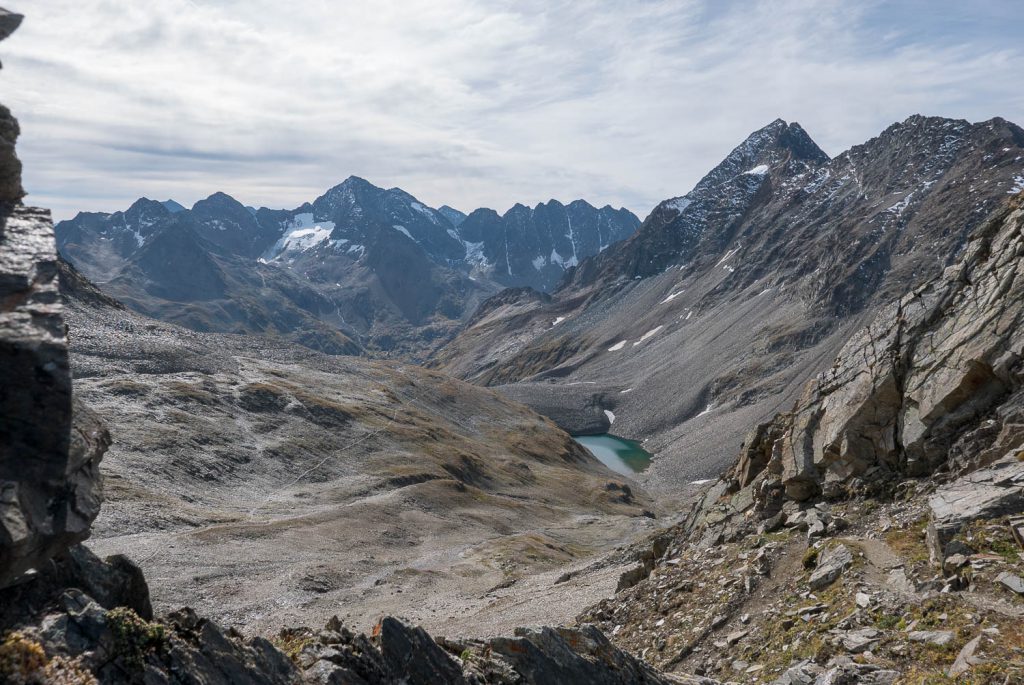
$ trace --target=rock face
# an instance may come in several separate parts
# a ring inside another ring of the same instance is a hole
[[[89,535],[90,524],[99,512],[101,493],[98,463],[110,441],[105,429],[89,411],[72,400],[67,341],[57,283],[57,258],[49,212],[16,204],[21,199],[20,168],[13,147],[18,125],[5,108],[0,114],[0,306],[0,472],[0,588]],[[6,37],[20,23],[20,17],[0,10],[0,38]]]
[[[790,498],[800,500],[903,475],[920,476],[946,466],[954,471],[1004,457],[1024,436],[1016,420],[1021,382],[1022,317],[1024,313],[1024,278],[1019,273],[1024,244],[1024,213],[1020,195],[971,236],[959,260],[939,277],[885,308],[871,325],[857,333],[840,353],[833,367],[808,385],[791,418],[791,427],[775,445],[781,480]],[[957,454],[966,441],[973,445],[967,463],[958,463]],[[970,489],[980,492],[984,485],[980,480]]]
[[[299,670],[267,640],[260,638],[245,640],[184,608],[154,622],[141,570],[121,556],[101,561],[79,546],[47,567],[28,584],[0,591],[0,682],[153,683],[183,682],[216,684],[255,683],[262,685],[290,685],[300,682]]]
[[[0,104],[0,203],[18,203],[24,195],[21,180],[21,163],[16,154],[15,149],[16,142],[20,129],[17,121],[6,107]],[[6,38],[17,29],[23,19],[22,15],[0,9],[0,42]]]
[[[11,203],[20,201],[24,194],[21,182],[21,163],[15,152],[15,144],[20,132],[20,128],[17,121],[6,106],[0,105],[0,202]]]
[[[567,205],[554,200],[530,208],[518,203],[501,216],[489,209],[475,210],[458,225],[459,236],[467,244],[467,258],[472,259],[477,267],[496,281],[507,287],[530,287],[547,293],[558,285],[568,269],[576,266],[584,259],[601,253],[608,247],[631,236],[640,225],[639,219],[629,211],[608,206],[599,209],[580,199]]]

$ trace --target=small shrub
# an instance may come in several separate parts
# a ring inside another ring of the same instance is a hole
[[[5,635],[0,646],[0,682],[12,685],[97,685],[97,680],[83,665],[80,658],[70,659],[59,656],[49,661],[41,644],[19,632],[11,632]]]
[[[307,629],[285,629],[280,632],[277,637],[272,640],[272,643],[295,663],[297,664],[302,650],[307,646],[315,642],[315,638],[312,632]]]
[[[47,661],[46,655],[42,647],[39,643],[29,639],[19,631],[6,634],[0,648],[0,682],[25,683],[44,682],[37,679],[42,673]]]
[[[115,654],[123,658],[127,665],[138,668],[142,666],[148,652],[161,649],[165,645],[167,638],[164,626],[158,623],[150,623],[142,619],[132,609],[120,607],[107,613],[107,621],[113,635]]]
[[[816,568],[818,563],[819,551],[818,549],[811,547],[805,553],[802,560],[802,564],[805,569],[810,570]]]

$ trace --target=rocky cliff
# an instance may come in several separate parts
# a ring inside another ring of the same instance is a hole
[[[0,113],[0,345],[3,381],[0,385],[0,588],[17,581],[25,572],[43,565],[54,555],[88,536],[90,524],[100,511],[101,491],[98,464],[110,441],[105,429],[85,407],[73,401],[68,360],[68,342],[57,285],[57,258],[49,212],[21,205],[20,164],[13,149],[19,128],[16,121],[5,108]],[[0,9],[0,40],[10,34],[20,23],[22,17]]]
[[[847,491],[873,490],[899,477],[932,475],[940,471],[953,474],[982,467],[1016,450],[1024,441],[1020,422],[1024,307],[1024,279],[1021,275],[1021,256],[1024,252],[1024,195],[1016,195],[1001,211],[971,234],[960,258],[940,275],[884,308],[874,321],[856,333],[842,349],[831,367],[808,384],[792,412],[776,419],[775,440],[750,440],[764,444],[764,453],[748,449],[739,467],[738,484],[746,486],[761,468],[777,475],[788,499],[800,500]]]

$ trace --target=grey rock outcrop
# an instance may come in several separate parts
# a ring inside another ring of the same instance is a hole
[[[596,627],[520,629],[512,638],[494,638],[483,641],[435,641],[424,631],[392,618],[385,618],[375,629],[373,637],[353,634],[333,618],[324,631],[304,633],[308,643],[298,656],[307,681],[327,685],[371,684],[375,685],[486,684],[521,683],[525,685],[658,685],[681,682],[714,683],[706,679],[669,678],[615,646]]]
[[[1015,416],[1021,386],[1024,302],[1024,278],[1019,257],[1024,251],[1022,196],[1018,195],[970,237],[959,260],[935,279],[883,309],[873,323],[856,334],[841,351],[832,367],[808,384],[781,436],[773,442],[771,458],[762,470],[783,484],[788,499],[805,500],[819,495],[832,496],[891,483],[896,477],[928,475],[939,469],[976,468],[1001,458],[1024,434],[1016,422],[1002,418]],[[749,474],[765,460],[743,454],[733,478],[748,483],[753,480]],[[972,464],[946,463],[965,440],[974,440]]]
[[[21,175],[22,165],[15,152],[16,141],[20,133],[20,129],[17,121],[6,107],[0,105],[0,203],[14,203],[20,201],[24,194],[21,182]],[[16,30],[23,19],[22,15],[10,12],[0,8],[0,40],[4,40]]]
[[[0,105],[0,202],[7,203],[12,203],[20,201],[24,194],[21,182],[21,175],[22,165],[15,152],[16,141],[20,133],[20,128],[18,123],[7,107]]]
[[[641,661],[615,647],[596,627],[585,625],[578,628],[546,628],[519,631],[515,639],[496,639],[489,642],[491,650],[510,662],[529,685],[573,685],[577,684],[606,685],[634,683],[652,685],[672,682]]]
[[[18,132],[17,121],[0,104],[0,589],[10,584],[31,569],[88,537],[90,524],[99,512],[100,494],[99,461],[111,439],[94,415],[73,399],[68,361],[68,340],[57,283],[57,257],[49,211],[22,205],[22,166],[13,151]],[[0,8],[0,41],[10,35],[22,21],[22,16]]]
[[[88,536],[91,522],[99,512],[101,493],[98,464],[110,438],[96,417],[72,399],[67,340],[57,282],[57,256],[49,211],[21,205],[20,165],[13,150],[19,127],[6,108],[0,108],[0,588],[15,581],[18,577]],[[20,24],[20,17],[0,9],[0,40]]]
[[[941,563],[946,556],[945,545],[970,522],[982,518],[988,519],[1024,511],[1024,464],[1014,452],[988,467],[975,471],[939,488],[928,500],[931,517],[927,531],[927,539],[932,560]]]
[[[98,463],[110,441],[106,430],[86,407],[72,401],[67,344],[57,289],[57,261],[48,211],[16,206],[0,219],[4,229],[0,242],[0,363],[4,375],[0,390],[0,588],[67,547],[88,537],[90,524],[99,512],[101,493]]]
[[[812,589],[821,589],[829,585],[839,578],[845,570],[853,564],[853,557],[851,551],[844,545],[840,544],[830,548],[822,555],[817,567],[809,579],[809,584]]]
[[[30,660],[0,659],[0,682],[151,683],[202,683],[207,684],[258,683],[264,685],[285,685],[299,682],[299,671],[286,656],[265,639],[243,640],[239,635],[201,618],[186,607],[154,622],[148,591],[141,570],[126,558],[117,555],[101,560],[83,546],[74,546],[48,563],[28,581],[0,590],[0,641],[6,656],[19,653],[36,655]]]

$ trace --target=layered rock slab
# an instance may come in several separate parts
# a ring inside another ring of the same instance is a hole
[[[57,261],[51,220],[47,211],[18,205],[8,207],[0,219],[0,370],[0,582],[1,588],[62,550],[88,537],[90,524],[99,512],[101,493],[98,463],[110,441],[106,430],[86,408],[73,402],[68,361],[68,345],[57,284]]]
[[[894,477],[928,475],[941,468],[966,472],[1006,456],[1024,435],[1016,418],[1022,378],[1024,279],[1019,256],[1024,253],[1022,197],[1018,196],[971,236],[960,259],[935,279],[888,306],[844,346],[830,369],[808,383],[792,414],[778,418],[785,427],[772,441],[770,458],[765,462],[765,451],[743,455],[735,476],[744,484],[752,482],[751,472],[773,471],[790,499],[805,500],[822,494],[830,496],[891,481]],[[958,454],[970,452],[971,458],[958,460]],[[970,440],[970,449],[961,449]]]

